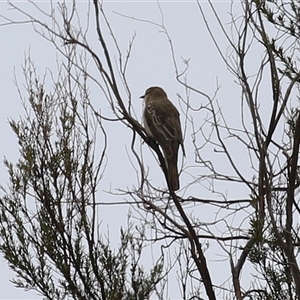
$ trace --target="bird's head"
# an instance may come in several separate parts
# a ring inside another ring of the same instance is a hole
[[[145,99],[146,99],[150,96],[163,96],[167,97],[167,96],[164,90],[160,87],[154,86],[155,87],[151,87],[146,90],[145,94],[140,97],[140,98]]]

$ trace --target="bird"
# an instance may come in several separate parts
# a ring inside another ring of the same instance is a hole
[[[180,187],[178,170],[177,165],[179,145],[181,145],[184,157],[185,156],[185,152],[180,121],[180,115],[177,109],[169,99],[165,91],[160,87],[154,86],[148,88],[143,96],[139,97],[144,99],[143,121],[145,130],[148,136],[157,142],[163,151],[168,173],[168,179],[170,190],[177,191]]]

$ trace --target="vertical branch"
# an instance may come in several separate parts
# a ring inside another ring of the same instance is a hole
[[[295,201],[294,197],[295,187],[295,183],[297,178],[298,158],[299,154],[300,132],[300,113],[298,110],[298,116],[295,125],[295,130],[293,144],[293,150],[291,158],[288,163],[288,180],[289,178],[288,185],[287,195],[286,212],[286,226],[285,230],[286,244],[285,250],[292,272],[298,296],[300,300],[300,274],[298,264],[294,254],[294,247],[292,235],[293,223],[293,205]]]
[[[206,259],[202,250],[202,248],[196,233],[190,221],[182,207],[175,193],[170,189],[171,196],[173,200],[178,211],[187,227],[188,233],[187,237],[188,237],[191,247],[191,253],[194,261],[201,275],[205,288],[207,295],[210,300],[215,300],[216,298],[213,288],[213,286],[208,268],[206,263]]]

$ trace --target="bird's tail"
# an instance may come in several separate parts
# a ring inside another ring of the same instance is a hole
[[[168,178],[170,187],[173,191],[177,191],[179,188],[180,187],[179,182],[179,178],[177,164],[177,159],[175,162],[174,159],[169,159],[167,160],[168,174]]]

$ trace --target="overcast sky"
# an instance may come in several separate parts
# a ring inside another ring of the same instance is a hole
[[[121,49],[125,52],[129,41],[136,32],[136,37],[128,70],[128,80],[133,97],[133,107],[140,122],[143,103],[139,98],[149,86],[156,85],[163,87],[174,104],[179,108],[177,94],[184,96],[184,88],[177,83],[170,49],[166,35],[156,26],[120,16],[114,12],[141,19],[161,22],[161,15],[157,3],[153,1],[104,1],[104,8]],[[235,123],[236,112],[232,107],[239,107],[239,91],[216,50],[207,32],[195,1],[159,1],[163,12],[165,25],[173,42],[179,70],[183,70],[185,66],[182,60],[190,59],[190,68],[188,74],[188,81],[212,97],[219,83],[220,89],[218,96],[221,105],[230,122]],[[18,146],[15,138],[8,124],[8,118],[18,119],[23,113],[21,102],[14,81],[15,76],[21,87],[23,82],[22,67],[25,57],[29,52],[36,65],[37,71],[42,76],[47,68],[56,72],[56,51],[53,45],[35,33],[31,24],[0,26],[0,35],[1,39],[0,48],[0,94],[1,99],[0,122],[1,133],[0,154],[1,160],[4,156],[14,162],[18,157]],[[136,179],[133,171],[125,176],[123,172],[116,172],[116,170],[131,168],[130,162],[126,155],[126,150],[129,146],[130,140],[130,131],[121,124],[111,124],[110,139],[116,142],[110,142],[110,152],[114,158],[108,167],[105,180],[101,184],[100,190],[106,191],[112,188],[131,186],[133,179],[136,185]],[[25,292],[17,289],[9,282],[13,275],[4,259],[0,258],[0,299],[39,299],[35,292]],[[126,214],[128,207],[114,208],[108,208],[103,219],[102,228],[108,228],[111,236],[118,236],[120,226],[126,224]],[[201,2],[208,19],[222,50],[225,54],[227,45],[204,0]],[[230,1],[216,1],[215,6],[225,25],[230,19],[228,13],[230,6]],[[23,17],[13,11],[9,10],[5,1],[0,1],[0,14],[20,21]],[[194,157],[194,151],[188,129],[185,138],[185,146],[187,153],[187,163],[193,163]],[[153,174],[157,174],[157,182],[161,184],[164,179],[152,155],[144,149],[148,159],[153,161]],[[12,1],[30,13],[34,13],[31,5],[25,2]],[[7,173],[3,166],[0,170],[0,184],[5,185],[7,181]],[[86,18],[86,1],[77,2],[83,7],[78,11],[82,18]],[[205,100],[194,94],[192,100],[194,105],[198,106]],[[180,298],[179,290],[173,289],[170,294],[171,299]],[[209,196],[205,188],[198,187],[198,195]],[[44,9],[47,9],[47,1],[34,1]],[[187,174],[183,174],[181,179],[183,183],[191,180]],[[216,261],[211,264],[212,271],[215,265],[217,271],[219,266]],[[205,211],[199,211],[204,220],[207,216]],[[234,191],[228,191],[233,197]],[[238,2],[236,6],[237,12],[239,8]],[[199,123],[203,116],[199,116]]]

